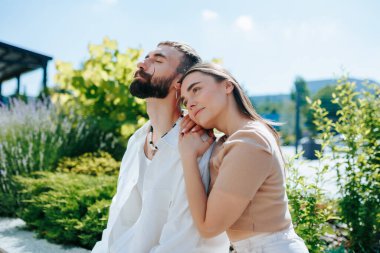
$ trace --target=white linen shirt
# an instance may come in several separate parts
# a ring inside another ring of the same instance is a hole
[[[114,196],[110,207],[107,227],[103,232],[101,241],[97,242],[92,252],[97,253],[206,253],[228,253],[230,244],[226,233],[207,239],[202,238],[196,228],[190,212],[186,192],[182,166],[178,149],[179,123],[156,143],[159,149],[146,169],[142,197],[136,187],[139,176],[139,152],[144,152],[144,142],[150,126],[150,122],[148,122],[133,134],[128,143],[127,150],[123,157],[120,170],[116,195]],[[199,161],[199,165],[203,183],[208,187],[209,181],[209,171],[208,166],[211,153],[211,147]]]

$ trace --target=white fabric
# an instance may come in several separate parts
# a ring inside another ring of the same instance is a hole
[[[157,144],[159,150],[148,166],[144,178],[143,193],[141,197],[136,186],[139,176],[140,160],[138,154],[143,151],[144,142],[151,123],[147,122],[144,126],[137,131],[129,140],[127,150],[122,160],[116,195],[114,196],[110,207],[108,224],[102,235],[102,240],[97,243],[92,251],[94,253],[191,253],[221,253],[229,251],[229,241],[225,233],[210,239],[203,239],[197,230],[191,216],[186,195],[183,171],[177,146],[179,131],[179,124],[169,131],[167,135],[159,140]],[[208,162],[211,152],[211,147],[199,161],[203,183],[208,186],[209,180]]]
[[[140,163],[139,165],[140,171],[137,184],[137,190],[138,190],[140,195],[142,196],[144,179],[145,173],[146,170],[148,166],[151,162],[146,156],[144,152],[139,152]]]
[[[290,228],[279,232],[271,233],[265,233],[250,237],[250,238],[232,243],[234,247],[236,253],[308,253],[308,250],[305,245],[303,240],[297,235],[292,227]]]

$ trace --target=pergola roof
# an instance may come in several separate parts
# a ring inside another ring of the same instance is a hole
[[[0,43],[0,83],[7,80],[18,77],[22,74],[40,68],[46,68],[48,61],[52,60],[52,57],[33,52],[28,50],[17,47],[1,42]]]

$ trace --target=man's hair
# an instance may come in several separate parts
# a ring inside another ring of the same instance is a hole
[[[157,46],[169,46],[174,48],[178,51],[184,54],[179,65],[176,69],[177,73],[183,74],[187,72],[191,67],[198,63],[201,63],[202,61],[201,57],[198,54],[193,48],[188,45],[184,43],[169,41],[162,41],[164,42],[160,42]]]

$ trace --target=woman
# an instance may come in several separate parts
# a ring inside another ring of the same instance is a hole
[[[203,237],[212,237],[226,231],[237,253],[260,252],[267,253],[308,252],[303,240],[297,236],[293,229],[287,201],[284,165],[279,143],[279,136],[273,127],[256,113],[249,100],[238,83],[226,70],[215,64],[201,64],[193,67],[183,76],[181,90],[183,104],[187,109],[192,120],[205,129],[216,129],[225,134],[217,142],[210,160],[211,186],[208,196],[203,187],[197,164],[197,158],[209,148],[215,138],[211,132],[208,134],[212,137],[205,141],[201,137],[201,132],[186,132],[186,121],[182,124],[183,131],[179,140],[179,147],[183,165],[187,193],[191,212],[197,228]]]

